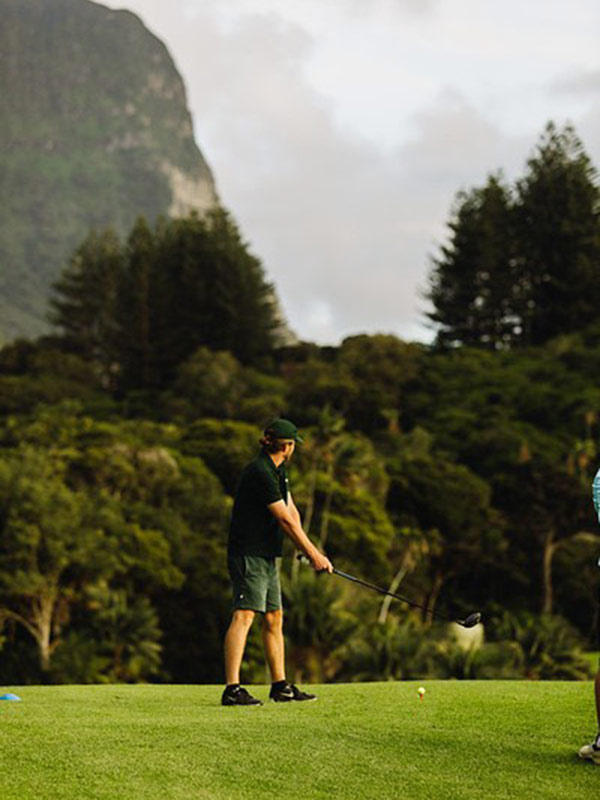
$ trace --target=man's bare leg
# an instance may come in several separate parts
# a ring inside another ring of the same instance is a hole
[[[233,613],[231,622],[225,637],[224,646],[225,672],[226,685],[240,684],[240,670],[248,633],[254,619],[255,612],[251,610],[236,609]]]
[[[283,633],[283,611],[281,609],[274,611],[265,613],[263,620],[262,635],[265,655],[271,675],[271,679],[273,683],[285,680],[285,651]]]

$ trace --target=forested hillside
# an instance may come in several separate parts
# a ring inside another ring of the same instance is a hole
[[[0,667],[4,682],[130,681],[221,682],[221,641],[228,622],[230,603],[225,554],[228,516],[239,470],[253,456],[264,423],[277,414],[293,418],[306,438],[291,467],[292,490],[307,530],[341,569],[386,586],[455,618],[478,608],[484,613],[484,641],[473,649],[425,615],[299,565],[288,548],[283,568],[290,670],[298,679],[345,680],[429,677],[583,678],[590,672],[582,651],[596,645],[599,534],[589,486],[600,461],[600,323],[582,311],[600,287],[600,266],[595,249],[598,232],[597,177],[573,131],[547,130],[541,138],[521,182],[502,188],[499,177],[459,198],[450,222],[449,240],[432,268],[431,283],[439,334],[433,346],[404,342],[391,335],[353,335],[336,347],[278,346],[271,287],[226,211],[149,224],[140,218],[124,239],[113,232],[89,235],[79,246],[53,290],[54,335],[34,341],[17,341],[0,351],[0,497],[0,606],[4,623]],[[244,680],[262,680],[265,673],[258,639],[248,649]],[[546,201],[529,207],[526,227],[517,223],[534,176],[546,189]],[[545,256],[535,238],[543,221],[561,218],[551,230],[560,238]],[[529,300],[498,313],[500,298],[521,298],[527,287]]]

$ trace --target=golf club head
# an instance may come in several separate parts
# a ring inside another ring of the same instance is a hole
[[[467,628],[471,628],[478,624],[481,620],[482,616],[480,612],[473,612],[464,619],[461,623],[463,627]]]

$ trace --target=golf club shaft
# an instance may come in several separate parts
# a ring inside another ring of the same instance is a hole
[[[415,608],[417,608],[435,617],[449,621],[456,621],[446,616],[425,606],[419,604],[403,596],[389,591],[351,575],[335,568],[334,567],[333,573],[348,580],[363,586],[384,595],[386,595],[401,601]]]
[[[456,620],[415,602],[403,596],[389,591],[363,580],[342,571],[334,567],[332,573],[345,579],[363,586],[379,593],[401,601],[415,608],[417,608],[435,617],[462,625],[465,627],[471,627],[468,625],[464,626],[464,621],[456,619]],[[298,554],[297,559],[306,563],[310,563],[307,557],[302,554]]]

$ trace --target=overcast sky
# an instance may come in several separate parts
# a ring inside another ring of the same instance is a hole
[[[333,344],[354,333],[392,332],[408,340],[429,340],[423,317],[429,260],[446,237],[445,227],[456,191],[483,183],[487,174],[502,168],[510,178],[520,174],[547,121],[572,122],[596,165],[600,165],[600,3],[596,0],[284,0],[111,0],[104,5],[132,10],[167,45],[186,84],[197,142],[212,168],[223,204],[232,212],[250,246],[275,284],[291,328],[303,339]]]

